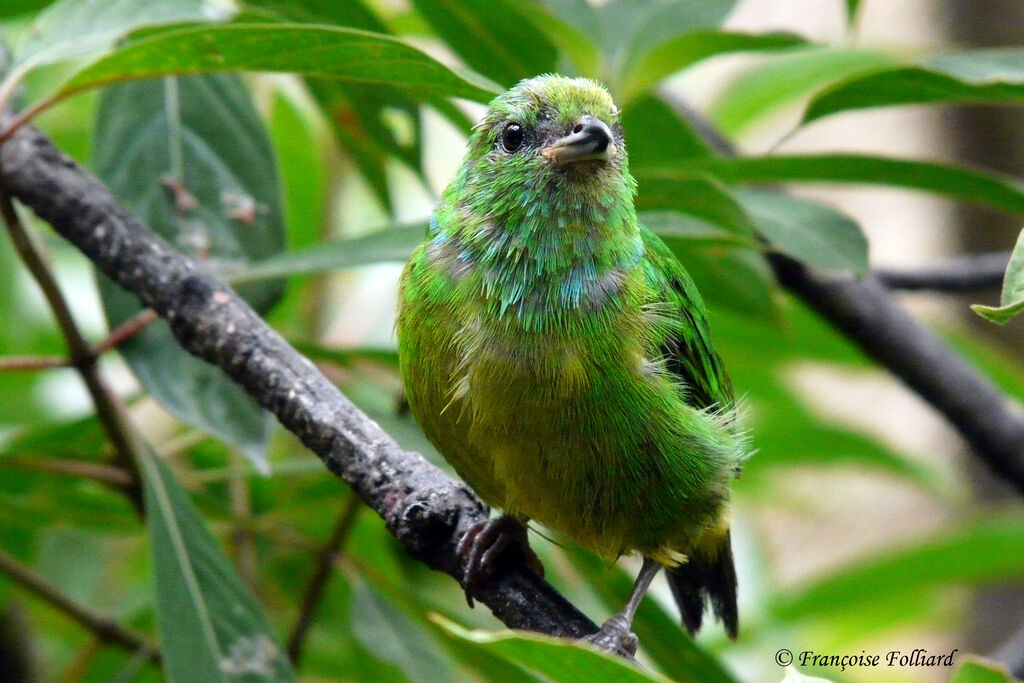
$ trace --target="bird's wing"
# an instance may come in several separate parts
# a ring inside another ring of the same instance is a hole
[[[712,343],[705,305],[691,278],[662,240],[641,225],[648,281],[654,292],[653,306],[664,306],[658,342],[666,366],[684,385],[688,402],[695,407],[729,412],[735,405],[733,391],[722,362]],[[693,635],[699,630],[707,604],[722,622],[729,637],[735,639],[738,631],[737,584],[727,518],[723,510],[718,524],[710,528],[687,549],[688,562],[668,570],[668,581],[688,632]]]
[[[663,321],[657,343],[667,369],[680,379],[686,389],[688,402],[698,408],[730,409],[734,403],[732,386],[713,343],[705,305],[690,276],[662,240],[644,226],[640,226],[644,247],[648,281],[656,296],[652,303]]]

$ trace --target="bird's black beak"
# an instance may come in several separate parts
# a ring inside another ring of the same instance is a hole
[[[583,161],[608,161],[616,151],[612,131],[606,123],[590,115],[584,115],[573,127],[569,135],[561,138],[542,150],[542,155],[546,158],[552,160],[560,167]]]

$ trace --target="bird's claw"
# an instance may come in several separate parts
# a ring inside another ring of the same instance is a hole
[[[511,551],[518,551],[526,565],[543,577],[543,567],[538,557],[529,546],[526,529],[522,523],[513,517],[502,516],[474,524],[460,540],[457,550],[460,557],[464,558],[465,565],[463,577],[463,584],[468,605],[472,608],[474,604],[471,594],[472,588],[478,584],[481,579],[493,573],[497,562],[502,555]]]
[[[605,621],[598,632],[585,637],[582,640],[612,654],[628,654],[630,658],[635,656],[638,648],[638,638],[630,629],[630,625],[622,614],[611,617]]]

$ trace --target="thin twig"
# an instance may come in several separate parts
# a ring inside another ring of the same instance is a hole
[[[288,640],[287,651],[292,662],[297,665],[301,659],[304,642],[313,621],[315,611],[321,600],[336,562],[363,504],[357,496],[351,495],[345,503],[332,531],[330,538],[318,554],[314,570],[304,589],[297,618]]]
[[[252,588],[256,588],[258,575],[258,561],[251,531],[252,504],[248,479],[247,464],[243,456],[236,452],[231,452],[229,462],[230,476],[228,480],[228,492],[230,508],[232,513],[231,545],[236,565],[243,580]]]
[[[78,371],[93,401],[98,419],[114,449],[116,464],[135,473],[134,443],[127,422],[127,412],[117,395],[108,387],[98,371],[95,352],[81,333],[49,265],[23,225],[6,191],[0,188],[0,213],[21,259],[39,286],[67,343],[71,361]],[[141,486],[137,480],[128,493],[137,510],[142,514],[144,507]]]
[[[12,556],[0,549],[0,572],[7,576],[16,583],[66,615],[90,631],[104,643],[115,645],[130,651],[144,652],[149,660],[158,663],[160,658],[159,651],[155,643],[144,636],[122,626],[114,620],[80,603],[63,593],[41,576],[19,562]]]
[[[103,642],[94,637],[82,646],[62,672],[56,683],[77,683],[86,678],[95,659],[104,649]]]
[[[910,269],[878,268],[873,273],[880,283],[892,289],[911,290],[922,290],[951,293],[964,293],[997,288],[1001,286],[1010,255],[1008,251],[961,255],[926,267]]]
[[[145,309],[117,327],[104,339],[95,345],[94,351],[97,356],[120,346],[135,336],[159,318],[155,311]]]
[[[62,357],[40,356],[10,356],[8,357],[0,357],[0,372],[36,371],[69,367],[70,363],[68,359]]]
[[[135,481],[131,473],[111,465],[64,458],[39,457],[35,456],[29,457],[15,455],[0,459],[0,468],[7,468],[34,471],[41,471],[97,481],[118,489],[128,489],[134,485]]]
[[[110,350],[118,347],[139,333],[159,317],[154,311],[146,309],[124,323],[111,332],[107,337],[90,349],[91,356],[95,358]],[[74,362],[67,358],[51,356],[12,356],[8,357],[0,357],[0,372],[9,371],[34,371],[64,368],[72,366]]]

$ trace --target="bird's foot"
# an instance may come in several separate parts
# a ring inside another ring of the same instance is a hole
[[[525,563],[540,576],[544,575],[543,567],[538,557],[530,548],[525,526],[514,517],[502,516],[474,524],[461,539],[457,550],[460,557],[464,558],[465,566],[463,578],[463,584],[469,606],[473,607],[473,600],[470,594],[472,588],[483,578],[493,573],[498,560],[509,552],[518,552]]]
[[[612,654],[628,654],[630,658],[635,656],[638,646],[638,638],[631,630],[631,625],[623,614],[618,614],[605,621],[598,632],[583,638],[582,640]]]

